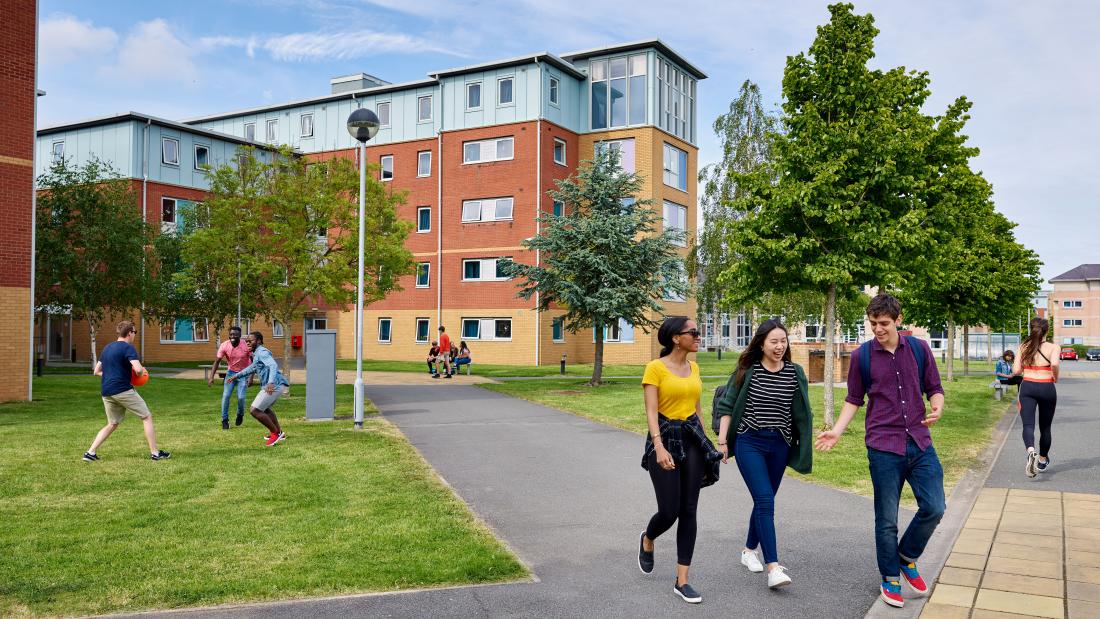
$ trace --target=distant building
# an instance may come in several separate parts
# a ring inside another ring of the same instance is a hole
[[[1055,344],[1079,344],[1091,346],[1100,346],[1100,264],[1083,264],[1051,279],[1052,289],[1049,295],[1049,309],[1053,322],[1052,329]]]

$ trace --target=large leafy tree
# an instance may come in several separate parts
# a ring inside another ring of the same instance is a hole
[[[594,365],[590,385],[601,385],[604,347],[604,329],[622,319],[645,329],[657,326],[663,307],[661,300],[666,294],[685,294],[688,288],[682,261],[673,243],[682,238],[682,233],[668,230],[658,233],[655,225],[660,219],[649,200],[634,200],[642,186],[638,175],[621,170],[617,151],[599,148],[592,161],[583,162],[575,175],[565,180],[556,180],[556,189],[549,192],[553,199],[564,203],[567,211],[564,215],[542,214],[542,233],[522,243],[528,250],[543,252],[541,264],[533,265],[514,262],[502,266],[506,276],[520,278],[518,296],[527,300],[538,294],[540,312],[555,306],[564,309],[564,328],[573,333],[590,328],[594,329]]]
[[[774,136],[772,163],[736,179],[746,192],[735,207],[747,214],[730,226],[730,242],[740,257],[718,278],[734,302],[748,302],[759,294],[812,290],[825,291],[825,342],[827,359],[835,358],[834,336],[837,298],[867,284],[884,288],[897,287],[926,266],[920,254],[930,241],[935,222],[925,197],[939,181],[945,160],[961,156],[953,143],[961,106],[954,104],[940,120],[924,115],[921,110],[930,93],[928,74],[897,68],[882,70],[869,68],[877,32],[872,15],[856,15],[851,4],[830,5],[831,21],[820,27],[808,52],[788,58],[783,79],[784,134]],[[833,418],[833,363],[825,363],[825,420],[830,426]]]
[[[226,164],[210,171],[210,196],[197,213],[195,229],[184,237],[181,255],[185,268],[177,282],[220,282],[226,299],[233,297],[239,262],[241,275],[242,298],[258,313],[281,323],[289,340],[293,327],[313,304],[345,305],[354,301],[357,275],[359,174],[353,162],[343,157],[312,163],[283,150],[270,163],[258,160],[251,149],[243,149],[235,165]],[[404,244],[413,223],[399,219],[395,208],[404,201],[404,193],[393,193],[379,181],[368,178],[365,194],[364,305],[380,300],[390,292],[399,289],[399,277],[413,273],[413,258]],[[284,369],[289,374],[289,346],[284,348]]]
[[[40,308],[47,306],[70,307],[73,319],[88,322],[93,364],[97,359],[97,327],[108,315],[123,315],[141,306],[145,284],[146,247],[151,238],[150,230],[142,219],[137,200],[129,181],[123,178],[108,164],[93,158],[81,167],[72,166],[67,160],[59,161],[38,178],[39,195],[36,204],[35,304]]]

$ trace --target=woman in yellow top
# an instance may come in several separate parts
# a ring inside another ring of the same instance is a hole
[[[707,437],[699,418],[702,384],[697,363],[688,360],[688,354],[699,351],[699,332],[695,322],[685,317],[673,317],[665,320],[658,332],[658,340],[663,346],[660,357],[647,364],[642,382],[649,431],[642,466],[649,471],[659,507],[640,536],[639,567],[645,573],[651,573],[654,566],[654,540],[677,522],[677,575],[673,592],[689,603],[699,603],[703,599],[687,582],[697,532],[696,513],[700,489],[717,481],[718,464],[722,457]]]

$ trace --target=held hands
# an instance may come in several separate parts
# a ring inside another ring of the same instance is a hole
[[[823,451],[829,451],[837,444],[841,436],[841,432],[834,429],[829,430],[825,430],[819,433],[815,442],[816,449]]]
[[[722,454],[722,463],[724,464],[728,463],[729,453],[729,448],[727,443],[720,443],[716,445],[717,450]]]

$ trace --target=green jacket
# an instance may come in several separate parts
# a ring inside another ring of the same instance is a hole
[[[808,381],[802,367],[793,363],[795,369],[799,386],[792,403],[792,442],[787,465],[799,473],[808,474],[812,471],[813,447],[813,415],[809,404],[808,389]],[[729,454],[733,456],[737,430],[746,407],[748,392],[747,386],[751,379],[753,368],[749,367],[746,372],[741,387],[735,385],[736,371],[729,379],[725,393],[715,406],[714,415],[719,416],[726,415],[731,417],[727,435],[718,439],[725,438],[728,444]]]

